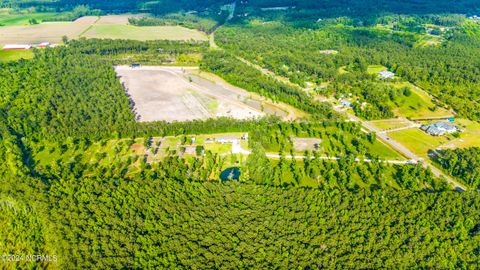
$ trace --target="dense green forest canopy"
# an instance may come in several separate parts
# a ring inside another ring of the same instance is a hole
[[[37,251],[57,255],[61,268],[194,268],[204,269],[219,268],[319,268],[404,268],[418,267],[433,268],[474,268],[478,265],[480,236],[478,223],[479,201],[476,193],[427,193],[367,191],[356,194],[347,191],[294,188],[290,189],[270,187],[241,183],[177,182],[170,172],[165,171],[168,165],[157,171],[158,176],[147,176],[131,179],[94,176],[79,180],[72,176],[54,183],[46,190],[48,207],[32,216],[2,208],[1,222],[23,222],[31,234],[34,227],[38,233],[46,225],[51,232],[47,244],[42,237],[30,238],[29,246]],[[23,198],[39,198],[40,189],[23,190]],[[11,231],[0,230],[2,238]],[[49,262],[51,267],[57,267],[58,263]],[[178,173],[178,179],[186,176]],[[19,185],[23,180],[15,180]]]
[[[470,185],[479,190],[480,190],[480,148],[476,147],[466,149],[450,149],[442,151],[437,151],[437,156],[433,159],[437,162],[451,174],[460,178],[464,182]]]
[[[259,12],[263,8],[288,7],[292,8],[292,17],[307,16],[337,17],[339,16],[362,17],[376,16],[380,14],[390,13],[403,14],[459,13],[468,14],[475,14],[480,8],[478,1],[472,0],[465,0],[455,1],[455,5],[449,0],[426,0],[422,1],[406,0],[372,0],[362,1],[350,0],[344,1],[324,0],[320,1],[300,0],[254,0],[250,1],[237,1],[240,9],[244,9],[251,12]],[[197,0],[193,1],[183,0],[160,0],[156,1],[136,0],[109,1],[107,0],[48,0],[44,1],[30,0],[22,0],[18,1],[6,0],[0,0],[0,6],[5,7],[13,7],[17,6],[24,7],[39,6],[62,9],[74,7],[78,5],[87,5],[94,8],[103,10],[107,12],[112,11],[145,11],[157,14],[164,14],[172,12],[195,10],[196,11],[203,11],[206,9],[213,9],[218,10],[219,6],[236,2],[233,0]]]

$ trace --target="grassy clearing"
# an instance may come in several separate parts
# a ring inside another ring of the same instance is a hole
[[[346,66],[343,66],[339,68],[337,72],[340,74],[345,74],[350,73],[346,70]]]
[[[418,129],[409,129],[407,130],[403,130],[390,133],[389,134],[390,137],[395,140],[402,144],[414,153],[424,158],[428,156],[428,151],[433,150],[444,144],[448,142],[450,138],[443,136],[435,137],[428,134]]]
[[[31,50],[11,51],[0,50],[0,62],[5,62],[14,61],[22,59],[30,59],[34,56],[32,51]],[[1,44],[0,47],[2,46]]]
[[[424,35],[420,36],[416,43],[413,45],[416,47],[420,47],[437,46],[441,44],[444,40],[443,37],[439,36],[429,35]]]
[[[388,70],[385,66],[379,65],[369,65],[367,69],[367,73],[370,74],[378,74],[379,72]]]
[[[162,26],[140,27],[130,25],[114,24],[106,25],[94,25],[82,35],[88,38],[121,39],[128,39],[145,41],[146,40],[207,40],[207,36],[199,31],[193,30],[178,26]]]
[[[30,25],[30,20],[36,20],[40,24],[43,20],[55,17],[58,13],[25,13],[15,14],[8,10],[0,11],[0,26],[19,26]]]
[[[382,120],[370,121],[369,123],[373,125],[377,128],[383,131],[388,130],[396,129],[406,127],[410,125],[408,122],[400,118],[397,118],[393,119],[388,119]]]
[[[393,111],[397,115],[405,117],[411,119],[419,119],[438,118],[443,117],[445,118],[453,116],[450,111],[442,107],[436,105],[433,101],[431,96],[424,92],[418,89],[411,84],[407,82],[398,82],[389,84],[396,89],[407,87],[411,90],[411,96],[399,95],[396,101],[392,105],[395,107]]]

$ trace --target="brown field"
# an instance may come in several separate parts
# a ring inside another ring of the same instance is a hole
[[[239,89],[226,87],[201,78],[191,73],[189,73],[196,68],[167,67],[150,67],[132,68],[125,66],[117,66],[116,71],[135,105],[135,109],[140,121],[165,121],[169,122],[178,121],[186,121],[198,119],[206,119],[214,117],[231,117],[237,119],[245,119],[259,117],[269,114],[275,114],[286,117],[287,113],[280,109],[273,106],[267,111],[262,101],[254,100],[247,91]]]
[[[201,32],[181,27],[164,26],[152,27],[139,27],[128,25],[128,18],[136,16],[145,16],[140,14],[138,15],[116,15],[96,17],[94,16],[86,16],[78,19],[73,22],[54,22],[42,23],[37,25],[17,26],[8,26],[0,27],[0,44],[24,43],[33,44],[42,42],[59,43],[62,41],[62,37],[66,36],[70,39],[75,39],[80,37],[95,38],[103,38],[124,39],[147,40],[158,39],[181,40],[195,39],[196,40],[207,40],[206,36]]]
[[[76,38],[91,25],[97,20],[97,17],[84,17],[72,22],[52,22],[26,26],[14,26],[0,27],[0,44],[19,43],[26,43],[31,44],[43,42],[45,41],[53,43],[58,43],[62,41],[62,37],[66,36],[71,39]]]

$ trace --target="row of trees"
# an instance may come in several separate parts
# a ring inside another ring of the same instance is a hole
[[[221,51],[210,51],[205,56],[201,64],[201,69],[219,75],[227,81],[248,91],[258,93],[275,101],[280,101],[312,114],[314,117],[326,119],[337,117],[326,103],[315,102],[304,92],[298,87],[293,86],[278,82],[276,79],[267,76],[258,70],[241,61],[232,55]]]

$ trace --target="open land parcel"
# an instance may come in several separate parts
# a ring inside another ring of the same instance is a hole
[[[286,118],[295,118],[273,103],[256,99],[252,94],[244,90],[227,85],[222,85],[202,78],[190,72],[196,68],[149,66],[132,68],[127,66],[117,66],[116,70],[133,102],[139,121],[157,121],[161,120],[169,122],[211,118],[212,117],[230,117],[238,119],[244,119],[260,117],[266,114],[271,114]]]
[[[95,38],[129,39],[138,40],[161,40],[165,39],[172,40],[207,40],[206,35],[198,31],[176,26],[162,26],[140,27],[128,25],[128,18],[135,15],[114,15],[110,16],[88,16],[82,17],[72,22],[49,22],[32,25],[22,25],[4,26],[0,27],[0,44],[19,43],[26,43],[28,44],[46,42],[55,43],[61,43],[64,35],[70,39],[74,39],[82,37]]]

